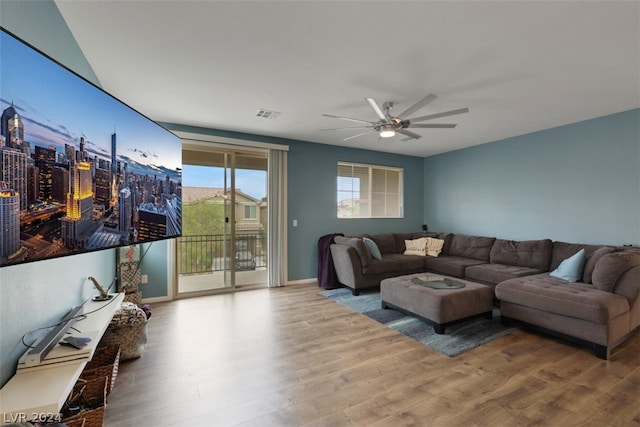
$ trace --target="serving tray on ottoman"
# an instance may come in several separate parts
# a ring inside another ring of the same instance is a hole
[[[493,291],[491,287],[452,277],[440,275],[435,276],[423,273],[407,275],[381,280],[380,293],[383,308],[392,308],[421,318],[433,324],[436,333],[443,334],[447,325],[472,317],[483,316],[488,319],[492,319]],[[434,286],[429,285],[430,281],[434,282]]]

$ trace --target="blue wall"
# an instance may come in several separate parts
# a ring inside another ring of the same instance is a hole
[[[423,217],[423,158],[400,155],[270,137],[237,133],[175,124],[163,124],[169,129],[173,130],[284,145],[289,146],[288,159],[288,280],[293,281],[317,277],[317,239],[325,234],[341,232],[347,235],[393,231],[420,231]],[[404,168],[404,219],[337,219],[337,164],[338,160]],[[293,228],[292,219],[298,219],[298,226]]]
[[[425,184],[424,219],[431,229],[515,239],[550,238],[556,240],[585,243],[628,244],[640,245],[640,110],[636,109],[595,119],[507,139],[424,159],[424,180]]]
[[[102,283],[110,283],[115,273],[115,254],[113,249],[99,252],[0,268],[0,385],[4,385],[15,372],[18,358],[27,350],[21,343],[21,336],[31,330],[55,323],[74,306],[80,303],[95,293],[87,277],[94,276]],[[0,25],[96,83],[95,76],[78,47],[53,1],[2,1],[0,8]],[[27,339],[31,341],[40,335],[36,333]]]
[[[290,145],[288,161],[288,216],[289,220],[288,237],[288,261],[289,281],[317,277],[317,240],[322,235],[337,232],[349,235],[395,231],[421,231],[423,212],[422,158],[317,144],[297,142]],[[387,166],[400,167],[404,168],[404,219],[337,219],[337,161],[346,161]],[[298,219],[298,227],[292,227],[292,219]]]

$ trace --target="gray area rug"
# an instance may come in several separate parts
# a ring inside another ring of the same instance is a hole
[[[398,331],[447,356],[455,356],[492,340],[510,333],[518,328],[504,326],[500,322],[498,309],[494,309],[493,319],[475,318],[446,327],[445,334],[440,335],[435,333],[432,325],[422,320],[392,309],[382,309],[379,292],[362,293],[358,296],[353,296],[351,291],[344,288],[321,291],[320,294],[337,302],[344,305],[352,310],[365,315],[381,323],[390,328]]]

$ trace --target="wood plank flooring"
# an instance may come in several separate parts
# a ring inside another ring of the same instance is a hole
[[[315,283],[179,300],[155,305],[148,327],[149,342],[142,358],[120,364],[119,374],[107,404],[105,426],[395,426],[640,426],[640,333],[613,351],[609,362],[596,358],[591,350],[530,332],[517,331],[451,359],[370,319],[320,295]]]

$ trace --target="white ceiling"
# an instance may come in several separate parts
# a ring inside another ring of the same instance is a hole
[[[84,1],[56,0],[56,4],[104,89],[153,120],[420,156],[435,154],[640,107],[640,1],[569,2],[356,1]],[[324,128],[347,127],[358,124],[320,116],[324,113],[376,121],[376,116],[364,99],[370,96],[380,103],[393,100],[397,114],[431,92],[439,98],[413,115],[423,115],[467,107],[470,113],[434,120],[427,123],[458,123],[456,129],[418,129],[421,139],[402,143],[399,137],[379,141],[376,133],[343,142],[358,131],[318,131]],[[276,120],[255,117],[260,108],[282,112]]]

